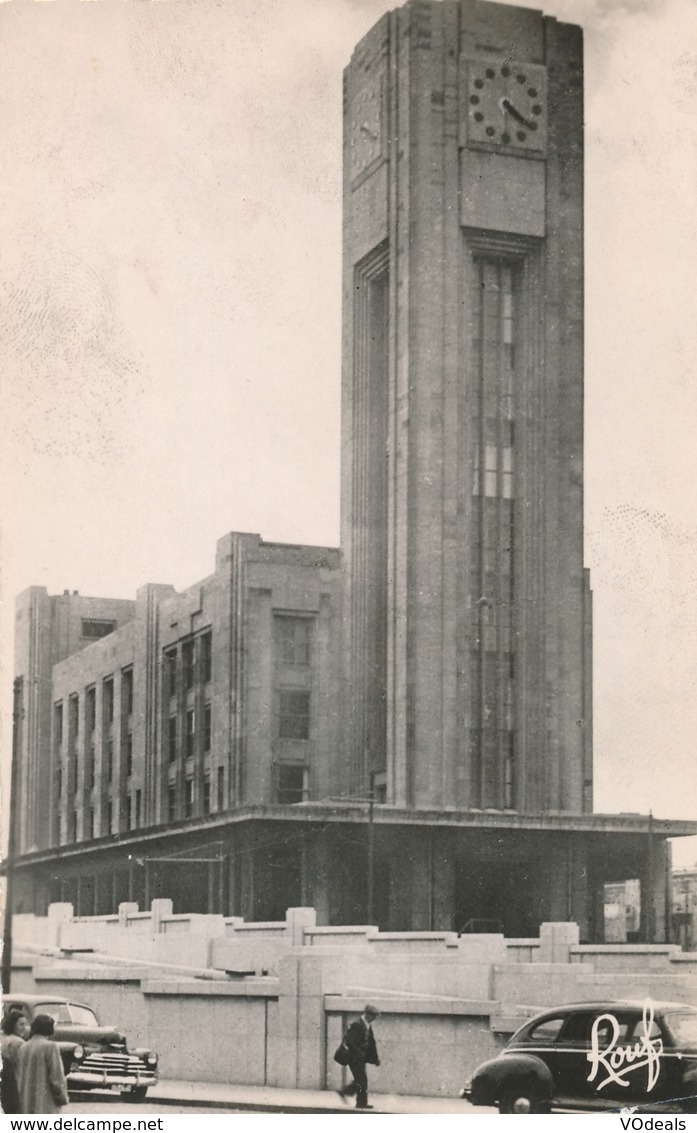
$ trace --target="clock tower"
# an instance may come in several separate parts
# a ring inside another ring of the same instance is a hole
[[[373,785],[386,802],[407,807],[578,814],[592,810],[590,639],[590,588],[583,562],[583,85],[581,31],[535,11],[477,0],[415,0],[384,16],[359,45],[345,73],[342,472],[342,542],[347,585],[347,791],[361,792]]]

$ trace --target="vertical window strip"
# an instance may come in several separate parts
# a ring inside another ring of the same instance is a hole
[[[476,646],[472,656],[476,669],[473,685],[472,772],[472,801],[475,806],[502,806],[510,809],[514,805],[515,779],[512,753],[514,712],[513,695],[513,501],[515,494],[515,460],[513,443],[515,334],[515,266],[483,258],[475,261],[475,284],[473,300],[473,337],[475,382],[473,495],[478,498],[472,544],[478,556],[478,569],[473,575],[471,600],[477,629]]]

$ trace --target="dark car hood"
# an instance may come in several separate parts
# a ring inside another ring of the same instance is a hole
[[[60,1042],[75,1042],[83,1045],[90,1044],[107,1046],[112,1045],[125,1046],[125,1038],[121,1033],[112,1027],[104,1026],[99,1027],[65,1023],[56,1024],[53,1036],[54,1040]]]

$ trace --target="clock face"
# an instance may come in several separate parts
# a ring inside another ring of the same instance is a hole
[[[353,182],[380,161],[384,155],[383,150],[383,83],[381,74],[375,74],[356,94],[353,100],[350,129],[350,177]]]
[[[544,153],[546,145],[547,122],[546,73],[544,66],[496,59],[477,59],[468,61],[467,106],[467,142],[518,152]]]

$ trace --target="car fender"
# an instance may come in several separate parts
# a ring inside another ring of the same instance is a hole
[[[547,1101],[553,1096],[553,1078],[547,1066],[539,1057],[523,1053],[501,1056],[486,1063],[479,1067],[472,1083],[472,1104],[492,1104],[500,1099],[502,1090],[507,1088],[512,1083],[529,1085],[534,1085],[541,1099]]]
[[[697,1113],[697,1066],[691,1065],[684,1073],[682,1078],[683,1104],[685,1111],[689,1113]]]
[[[130,1053],[138,1057],[156,1071],[159,1064],[159,1057],[156,1052],[151,1049],[153,1048],[136,1048],[130,1050]],[[148,1064],[146,1059],[153,1054],[156,1060],[154,1064]]]
[[[66,1075],[67,1075],[74,1061],[73,1055],[76,1047],[82,1045],[75,1041],[63,1040],[58,1040],[54,1039],[55,1044],[58,1048]]]

